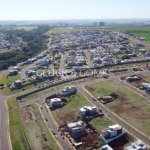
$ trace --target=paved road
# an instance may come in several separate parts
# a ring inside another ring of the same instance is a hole
[[[57,127],[55,123],[53,122],[55,122],[50,114],[48,113],[46,108],[41,99],[39,102],[39,104],[40,104],[42,108],[41,111],[42,113],[44,118],[47,118],[47,122],[46,120],[48,126],[50,130],[53,129],[54,133],[56,133],[58,135],[58,139],[57,139],[61,145],[61,147],[65,150],[73,150],[73,148],[70,144],[70,143],[67,142],[66,139],[64,139],[62,138],[57,130]]]
[[[7,118],[8,120],[7,112],[8,114],[7,109],[5,102],[5,98],[2,96],[0,96],[0,150],[9,150],[9,144],[8,139],[9,141],[8,132],[8,121]]]

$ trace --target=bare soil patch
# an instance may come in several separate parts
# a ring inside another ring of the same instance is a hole
[[[27,107],[23,107],[21,110],[22,116],[24,121],[27,122],[31,120],[35,120],[35,119],[32,108],[31,106],[25,106]]]
[[[127,133],[124,134],[124,135],[117,139],[109,143],[109,147],[110,146],[115,150],[124,150],[124,146],[129,143],[135,140],[135,138],[129,134]]]

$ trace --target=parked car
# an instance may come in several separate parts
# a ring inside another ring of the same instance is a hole
[[[96,98],[94,97],[91,98],[95,101],[96,101]]]

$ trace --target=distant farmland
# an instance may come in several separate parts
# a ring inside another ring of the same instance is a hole
[[[134,34],[136,36],[141,37],[145,37],[146,39],[146,40],[150,41],[150,27],[129,27],[119,26],[115,26],[117,27],[112,27],[113,30],[118,30],[125,31],[129,33]]]
[[[22,29],[26,31],[30,31],[37,28],[36,26],[0,26],[0,30],[22,30]]]
[[[59,28],[54,28],[45,33],[45,35],[50,36],[48,35],[55,34],[68,33],[76,31],[77,31],[79,30],[72,27],[60,27],[62,28],[57,27]]]

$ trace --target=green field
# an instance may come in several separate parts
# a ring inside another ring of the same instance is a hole
[[[45,35],[50,36],[48,35],[55,34],[68,33],[76,31],[77,31],[79,30],[72,28],[74,27],[65,27],[63,28],[54,28],[45,33]]]
[[[37,28],[38,27],[32,26],[0,26],[0,30],[22,30],[22,29],[26,31],[30,31]]]
[[[104,116],[100,117],[98,117],[90,121],[89,124],[91,124],[96,130],[100,135],[101,131],[109,126],[114,125],[114,122],[113,122],[108,118]]]
[[[88,101],[87,101],[85,97],[78,92],[76,94],[70,97],[65,97],[66,101],[67,99],[68,104],[63,107],[64,108],[53,110],[55,111],[51,111],[51,112],[59,126],[65,124],[69,122],[76,121],[77,119],[77,117],[79,109],[80,108],[84,106],[92,106],[92,104]]]
[[[129,33],[134,34],[134,36],[143,37],[147,38],[145,39],[149,41],[150,41],[150,27],[131,27],[119,26],[115,26],[117,27],[112,27],[113,30],[118,30],[125,31]]]
[[[14,83],[16,80],[20,80],[20,74],[14,75],[16,76],[8,76],[9,71],[8,73],[8,71],[6,72],[2,75],[0,79],[0,83],[5,85],[8,84]]]
[[[9,124],[10,136],[13,150],[29,150],[29,148],[25,137],[23,127],[22,129],[22,124],[20,112],[19,107],[18,109],[17,104],[14,96],[13,98],[12,98],[8,100],[7,99],[7,104],[9,112],[8,111],[9,115]]]
[[[102,82],[87,86],[86,87],[95,97],[99,97],[108,95],[113,92],[117,93],[119,96],[120,97],[113,102],[106,104],[105,106],[109,108],[118,115],[131,124],[143,132],[148,135],[150,135],[150,125],[149,127],[150,121],[150,104],[149,100],[148,100],[134,92],[128,89],[122,85],[113,81],[104,81],[106,82]]]
[[[60,148],[56,142],[55,139],[52,134],[48,129],[44,122],[44,121],[37,105],[35,104],[27,107],[23,107],[22,110],[22,115],[24,130],[28,141],[31,149],[34,150],[42,150],[42,149],[60,150]],[[30,113],[31,115],[30,117],[26,116],[27,113]]]

